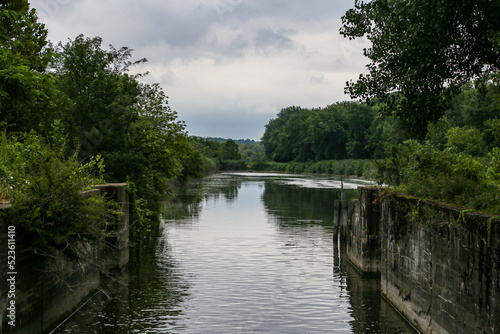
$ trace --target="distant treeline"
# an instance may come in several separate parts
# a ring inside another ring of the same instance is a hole
[[[236,140],[224,138],[215,138],[209,137],[205,138],[201,137],[191,137],[197,150],[201,153],[204,158],[206,163],[205,168],[205,172],[208,173],[215,170],[240,169],[247,169],[248,165],[247,162],[255,162],[269,160],[265,157],[263,145],[260,142],[248,139],[244,140]],[[238,160],[238,164],[234,162]]]
[[[244,144],[256,144],[260,142],[250,139],[234,139],[218,137],[207,137],[195,136],[191,136],[191,138],[198,139],[200,139],[210,141],[217,141],[223,143],[229,140],[233,140],[235,143],[243,145]]]
[[[376,105],[372,106],[355,102],[341,102],[323,108],[309,109],[294,106],[282,109],[280,113],[266,125],[265,133],[262,138],[266,156],[276,162],[288,162],[293,161],[302,162],[311,161],[379,158],[384,156],[385,148],[389,145],[401,143],[406,139],[406,135],[397,119],[381,115],[379,111],[380,107]]]
[[[356,102],[341,102],[322,108],[309,109],[293,106],[282,109],[276,118],[270,120],[261,141],[267,158],[275,162],[299,162],[352,159],[381,159],[390,155],[390,149],[402,143],[410,138],[397,118],[381,114],[382,105],[376,103],[369,105]],[[426,140],[441,147],[478,156],[486,156],[492,148],[500,145],[499,121],[500,123],[500,89],[496,80],[476,86],[469,84],[464,87],[462,92],[454,99],[443,117],[436,122],[429,124]]]

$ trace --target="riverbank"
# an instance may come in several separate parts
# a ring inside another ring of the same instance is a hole
[[[279,162],[266,162],[262,161],[256,162],[248,162],[239,160],[231,161],[233,160],[221,161],[219,168],[220,171],[243,171],[248,170],[255,171],[278,172],[282,172],[298,174],[304,173],[329,175],[336,176],[351,176],[364,177],[372,180],[375,176],[375,160],[362,160],[350,159],[348,160],[330,160],[314,162],[289,162],[285,163]]]

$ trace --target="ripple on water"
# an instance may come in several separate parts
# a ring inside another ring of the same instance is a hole
[[[106,302],[103,298],[67,324],[59,333],[262,333],[412,333],[397,315],[393,314],[380,297],[378,282],[361,278],[345,264],[345,256],[333,241],[332,228],[327,225],[334,220],[329,209],[332,189],[339,186],[339,180],[279,174],[238,173],[237,175],[218,175],[204,181],[194,189],[204,195],[186,195],[188,210],[182,210],[182,202],[173,206],[176,212],[186,212],[184,217],[166,217],[151,252],[145,252],[129,271],[128,286],[118,290],[119,300]],[[266,186],[272,186],[272,193],[263,196]],[[315,188],[313,197],[304,191]],[[345,182],[346,188],[355,183]],[[290,198],[299,200],[290,204]]]

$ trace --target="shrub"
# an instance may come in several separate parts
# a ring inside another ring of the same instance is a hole
[[[222,160],[220,164],[220,169],[223,170],[247,170],[248,168],[247,164],[245,161],[237,160]]]
[[[266,162],[256,162],[251,164],[251,169],[256,171],[260,171],[269,170],[270,168],[270,164]]]
[[[288,168],[288,163],[270,162],[270,167],[268,170],[283,172],[286,172]]]
[[[11,208],[8,219],[24,233],[35,251],[42,254],[50,254],[52,249],[64,250],[67,255],[78,258],[80,254],[76,240],[97,240],[106,237],[106,225],[115,220],[115,210],[103,197],[91,191],[93,185],[100,182],[100,178],[93,176],[103,172],[104,165],[101,157],[95,157],[83,165],[78,162],[75,153],[68,158],[64,158],[62,149],[58,147],[51,147],[33,133],[25,135],[20,138],[7,139],[5,132],[0,140],[0,183],[9,189],[7,195],[11,203]]]
[[[447,141],[446,146],[452,149],[457,152],[464,152],[464,153],[477,156],[482,155],[485,153],[484,147],[486,146],[481,131],[475,128],[469,127],[456,127],[448,130],[446,134]]]
[[[422,143],[411,140],[392,149],[388,158],[377,163],[377,177],[380,183],[385,183],[405,191],[410,194],[425,198],[466,206],[476,209],[491,212],[500,212],[500,183],[497,179],[498,163],[500,156],[500,150],[494,150],[490,155],[492,161],[489,165],[482,163],[480,159],[465,153],[455,153],[453,149],[447,149],[441,150],[428,142]]]
[[[490,165],[487,171],[487,178],[491,181],[500,181],[500,148],[496,147],[489,153],[489,155],[491,159]]]
[[[212,173],[218,170],[219,166],[217,161],[215,159],[207,157],[203,157],[204,165],[204,174],[207,175]]]

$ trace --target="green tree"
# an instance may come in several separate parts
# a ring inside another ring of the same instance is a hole
[[[471,127],[462,127],[450,128],[446,134],[447,142],[445,146],[451,148],[458,153],[461,152],[471,155],[478,156],[485,154],[485,150],[486,146],[483,138],[483,134],[478,129]]]
[[[237,160],[241,159],[241,154],[239,153],[239,149],[238,145],[234,140],[230,139],[221,144],[221,159],[228,160]]]
[[[109,50],[103,50],[101,37],[87,38],[81,35],[63,45],[59,44],[57,61],[53,64],[59,89],[71,103],[63,115],[63,124],[69,139],[69,144],[72,149],[79,149],[79,160],[87,160],[90,156],[100,154],[106,162],[106,180],[114,182],[124,182],[129,180],[135,183],[140,197],[147,200],[150,209],[158,212],[158,200],[168,192],[167,180],[179,177],[183,179],[199,175],[204,163],[186,134],[184,122],[178,120],[177,113],[171,110],[168,104],[168,98],[158,84],[140,84],[135,76],[128,73],[131,66],[146,60],[130,61],[132,50],[125,47],[118,49],[111,46]]]
[[[207,138],[199,137],[193,137],[193,141],[197,150],[202,154],[207,157],[214,158],[220,158],[220,154],[221,148],[222,143],[220,141]]]
[[[29,68],[42,73],[51,59],[50,53],[44,52],[44,48],[47,44],[47,31],[44,25],[38,22],[38,18],[35,9],[30,9],[29,4],[27,0],[16,0],[12,1],[0,1],[0,44],[14,55],[22,59]]]
[[[363,159],[371,157],[373,149],[369,144],[369,128],[376,114],[372,107],[355,102],[343,102],[330,105],[324,108],[316,108],[311,110],[292,107],[283,109],[276,119],[272,119],[266,126],[266,130],[262,140],[267,156],[278,162],[286,162],[295,161],[299,162],[329,160],[333,159],[337,160],[350,158],[357,159]]]
[[[489,143],[491,148],[495,147],[500,148],[500,118],[495,118],[497,119],[491,119],[487,121],[484,123],[485,129],[485,137],[487,138],[486,142]]]
[[[123,142],[115,141],[115,145],[102,153],[107,162],[107,171],[112,169],[113,173],[109,176],[113,180],[122,182],[129,179],[135,182],[140,195],[148,201],[154,211],[158,212],[158,200],[163,198],[169,190],[167,181],[178,177],[184,180],[194,177],[199,177],[199,169],[203,167],[203,162],[187,135],[184,122],[179,120],[176,112],[171,110],[168,104],[168,98],[158,84],[151,85],[141,85],[141,93],[135,106],[137,114],[136,120],[123,129],[128,131],[123,135]]]
[[[357,0],[354,8],[345,13],[340,33],[351,39],[366,36],[372,43],[372,47],[365,49],[364,53],[372,62],[367,66],[368,74],[362,74],[356,82],[349,82],[345,90],[353,97],[368,101],[377,98],[386,105],[385,112],[395,115],[401,119],[404,126],[414,137],[423,138],[427,130],[427,123],[438,120],[447,108],[450,97],[456,94],[462,85],[472,79],[486,79],[489,74],[498,72],[500,64],[500,2],[487,0],[418,0],[414,1],[398,0],[374,0],[367,3]]]
[[[242,154],[242,158],[247,161],[259,162],[266,161],[267,159],[264,152],[264,147],[262,143],[260,142],[250,142],[248,143],[240,144],[240,153]]]
[[[10,131],[29,132],[32,128],[39,131],[47,129],[55,117],[57,95],[51,75],[45,73],[46,68],[53,55],[47,47],[47,31],[43,24],[39,23],[35,10],[29,8],[28,1],[17,0],[19,1],[0,1],[0,125],[7,126]]]
[[[345,159],[347,156],[346,150],[347,134],[348,129],[346,127],[344,115],[340,112],[340,104],[334,104],[322,109],[313,110],[309,119],[308,127],[311,145],[314,155],[312,160],[316,160]]]
[[[498,94],[499,87],[498,76],[491,76],[491,80],[487,82],[468,83],[462,87],[462,92],[453,99],[450,109],[444,115],[453,126],[461,127],[467,125],[483,130],[484,124],[487,120],[494,118],[500,118],[500,94]]]
[[[266,156],[271,159],[275,159],[274,155],[280,143],[280,134],[291,116],[303,108],[293,106],[285,108],[280,111],[275,119],[270,120],[268,124],[265,127],[265,132],[262,138],[263,143]]]
[[[429,142],[436,146],[436,147],[443,148],[446,143],[447,145],[448,139],[448,132],[452,127],[449,122],[447,118],[443,115],[438,121],[433,123],[429,123],[428,134],[427,132],[426,138]]]
[[[280,136],[280,143],[276,151],[276,160],[285,162],[294,160],[297,161],[305,161],[314,160],[314,153],[311,146],[312,142],[309,131],[309,127],[311,114],[309,110],[303,109],[290,116]]]
[[[399,119],[381,114],[379,114],[374,119],[370,125],[367,135],[367,148],[372,154],[371,158],[380,159],[385,157],[387,152],[391,146],[402,144],[407,139],[407,135],[403,128]]]
[[[344,114],[347,131],[347,135],[346,152],[348,157],[352,159],[366,159],[371,158],[373,151],[369,146],[368,135],[369,128],[374,119],[375,115],[373,108],[368,105],[352,102],[345,102],[340,104],[342,114]]]
[[[136,79],[126,73],[131,65],[129,59],[132,51],[127,48],[115,49],[108,51],[101,48],[102,39],[98,37],[88,39],[79,34],[76,39],[58,47],[58,60],[53,64],[57,77],[58,87],[70,102],[69,108],[63,115],[64,125],[69,136],[70,144],[74,147],[81,145],[80,158],[83,159],[97,151],[114,149],[124,141],[124,136],[130,133],[132,124],[138,120],[139,114],[135,107],[139,100],[141,89]]]

